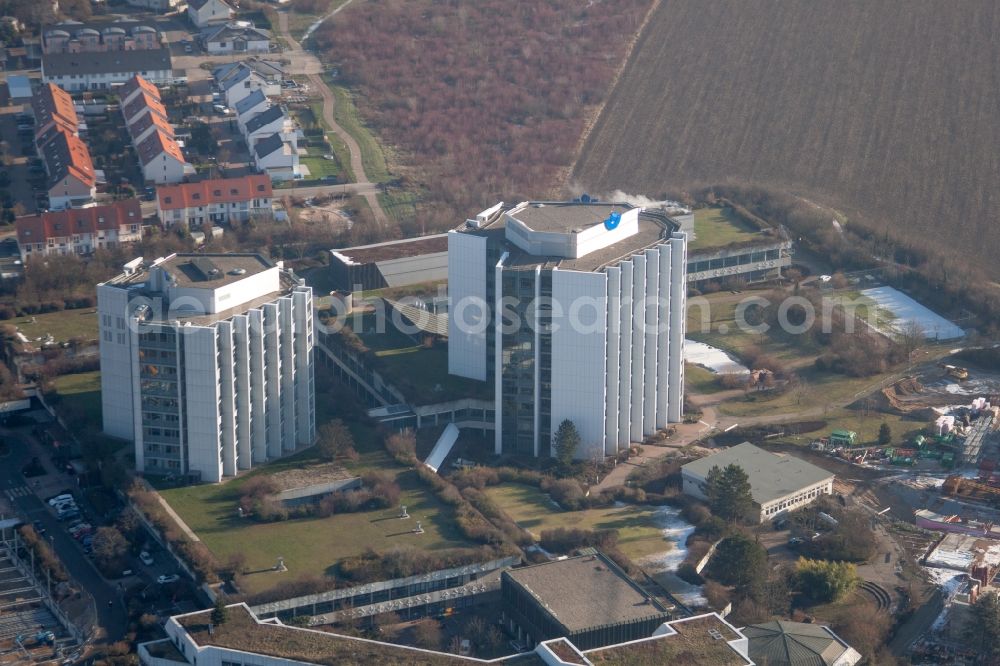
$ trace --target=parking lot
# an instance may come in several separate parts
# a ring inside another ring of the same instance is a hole
[[[53,449],[37,440],[29,428],[0,429],[0,438],[10,445],[6,458],[0,466],[0,511],[6,515],[16,515],[41,530],[76,584],[93,597],[101,632],[115,639],[124,635],[126,628],[126,604],[161,616],[196,609],[194,583],[185,577],[173,584],[157,585],[158,576],[180,573],[171,555],[162,549],[149,537],[142,548],[148,549],[153,559],[153,565],[144,564],[139,558],[140,549],[130,552],[120,570],[103,576],[89,555],[85,541],[87,530],[78,527],[87,522],[95,532],[102,525],[113,524],[121,507],[115,504],[114,496],[104,491],[85,492],[80,488],[79,475],[69,473],[62,458],[58,467],[53,462]],[[66,516],[60,521],[58,509],[47,502],[50,498],[71,493],[80,516]]]
[[[10,178],[10,183],[7,187],[14,203],[24,207],[23,214],[30,214],[38,211],[38,203],[34,193],[40,189],[44,191],[45,183],[44,168],[36,158],[33,143],[34,130],[28,127],[23,118],[19,121],[18,117],[23,113],[23,104],[3,106],[0,110],[0,138],[3,142],[3,149],[7,163],[4,170]],[[19,123],[23,129],[18,129]]]

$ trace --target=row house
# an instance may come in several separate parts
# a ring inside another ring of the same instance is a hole
[[[274,181],[283,181],[301,178],[299,159],[296,142],[294,135],[288,137],[276,132],[257,142],[253,149],[253,156],[256,167],[261,171],[266,173]]]
[[[93,200],[96,193],[97,177],[87,145],[79,137],[79,119],[72,99],[66,91],[51,83],[40,86],[33,96],[31,105],[36,124],[35,145],[48,177],[46,186],[50,209],[58,210],[88,203]]]
[[[187,162],[176,139],[174,130],[168,120],[167,112],[161,100],[159,90],[142,76],[135,76],[120,87],[121,109],[131,140],[139,159],[145,180],[159,184],[177,183],[195,171]]]
[[[50,209],[57,210],[83,205],[92,202],[96,194],[97,179],[91,156],[85,143],[78,137],[65,130],[54,128],[45,134],[39,150],[48,177],[47,188]]]
[[[113,22],[106,21],[82,23],[72,22],[64,22],[42,28],[41,45],[43,54],[139,50],[156,49],[162,46],[160,32],[150,24],[133,21],[117,20]]]
[[[43,55],[41,69],[43,82],[56,84],[68,91],[107,90],[119,87],[133,77],[138,75],[155,84],[166,85],[186,80],[185,76],[174,73],[169,49],[160,47],[154,49],[74,53],[52,53]]]
[[[234,109],[238,102],[255,90],[261,90],[266,97],[276,97],[281,95],[282,89],[282,82],[285,78],[285,73],[280,63],[254,58],[249,58],[241,62],[224,64],[217,67],[213,70],[213,77],[217,86],[224,95],[227,106]]]
[[[15,223],[17,240],[22,261],[27,263],[31,257],[75,254],[86,255],[98,250],[116,247],[122,244],[135,242],[141,240],[141,206],[138,199],[132,198],[107,205],[47,212],[18,218]]]
[[[51,83],[42,85],[32,97],[31,106],[35,120],[36,142],[38,138],[53,128],[60,128],[75,135],[79,135],[79,118],[73,100],[69,94],[57,86]]]
[[[269,177],[262,173],[234,178],[214,179],[157,188],[157,210],[160,221],[167,227],[179,225],[188,228],[196,228],[208,223],[219,225],[234,222],[244,222],[255,217],[270,217],[272,213],[272,185]]]
[[[245,139],[258,170],[265,172],[275,181],[289,180],[301,178],[297,139],[294,126],[283,107],[272,105],[261,89],[256,89],[236,104],[237,124]]]
[[[250,120],[244,128],[244,134],[248,147],[252,150],[259,141],[276,133],[286,136],[293,136],[295,131],[294,124],[282,106],[273,105]]]
[[[186,161],[176,140],[162,131],[154,131],[145,139],[135,146],[143,172],[144,178],[147,182],[153,182],[159,185],[181,182],[185,176],[194,173],[194,169]]]

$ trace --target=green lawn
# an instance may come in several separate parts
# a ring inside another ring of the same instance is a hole
[[[244,580],[247,593],[253,594],[279,583],[306,575],[327,575],[340,559],[360,554],[370,547],[378,551],[404,546],[414,546],[426,551],[470,546],[455,529],[453,509],[439,502],[418,480],[414,471],[398,467],[382,453],[365,454],[352,468],[375,466],[395,474],[404,491],[400,503],[407,506],[411,520],[398,520],[398,508],[336,515],[328,518],[303,519],[263,524],[236,517],[236,507],[241,494],[240,486],[257,473],[269,473],[306,464],[313,459],[311,449],[289,458],[267,465],[259,471],[222,484],[200,485],[164,490],[160,493],[222,563],[234,553],[245,553],[250,571],[264,570],[273,566],[279,556],[284,558],[289,571],[284,574],[266,572],[247,575]],[[425,532],[419,535],[410,533],[419,519]]]
[[[797,373],[802,385],[778,395],[768,392],[751,392],[747,396],[727,401],[719,405],[718,410],[720,414],[730,416],[757,416],[771,414],[789,413],[824,405],[829,405],[861,397],[859,393],[874,388],[891,373],[864,378],[860,378],[820,371],[811,366],[800,369]],[[836,407],[831,407],[830,412],[836,411]]]
[[[305,165],[309,168],[310,174],[310,179],[321,179],[327,176],[335,176],[339,178],[342,173],[336,161],[326,160],[320,155],[310,155],[300,157],[300,163]]]
[[[337,159],[336,163],[342,173],[344,182],[355,182],[356,179],[353,172],[350,159],[350,152],[346,144],[340,136],[333,132],[326,132],[326,138],[331,147],[331,152]]]
[[[736,319],[737,298],[728,293],[717,293],[695,297],[688,299],[687,324],[687,337],[693,340],[705,343],[740,357],[744,348],[755,346],[763,349],[770,355],[783,362],[801,362],[802,359],[815,357],[820,351],[806,344],[806,339],[789,336],[778,336],[770,332],[762,334],[754,333],[738,325]]]
[[[873,411],[867,414],[860,410],[848,409],[834,409],[823,418],[828,423],[818,430],[787,435],[769,441],[776,443],[805,445],[820,437],[827,436],[832,431],[838,429],[850,430],[858,433],[858,444],[876,445],[880,425],[885,422],[891,429],[893,445],[902,446],[911,443],[913,438],[922,431],[926,424],[923,420],[907,418],[903,415],[878,412]]]
[[[688,247],[689,251],[703,250],[752,240],[760,234],[738,219],[728,207],[697,208],[694,212],[694,224],[695,240],[690,242]]]
[[[535,487],[518,484],[511,484],[488,488],[488,495],[521,527],[528,530],[538,539],[542,531],[559,527],[586,529],[618,529],[620,549],[630,558],[634,560],[669,550],[670,545],[654,522],[654,508],[630,506],[605,508],[571,512],[563,511],[554,505],[548,497]]]
[[[55,378],[52,382],[60,399],[59,410],[67,420],[69,426],[79,428],[77,435],[87,431],[94,433],[99,432],[102,428],[101,384],[99,371],[92,371],[83,373],[64,375]]]
[[[21,333],[33,341],[50,333],[57,342],[64,342],[74,338],[82,338],[86,340],[96,340],[99,334],[98,329],[98,320],[96,312],[93,308],[82,308],[14,318],[3,323],[15,325]]]
[[[328,77],[323,78],[334,94],[336,101],[334,113],[338,124],[346,131],[353,136],[359,145],[363,164],[370,182],[376,183],[385,181],[390,179],[383,147],[379,142],[374,133],[369,130],[360,117],[351,92],[345,88],[338,85]]]
[[[718,381],[718,376],[703,367],[686,362],[685,366],[684,377],[685,388],[692,393],[701,394],[708,394],[717,392],[723,390]]]

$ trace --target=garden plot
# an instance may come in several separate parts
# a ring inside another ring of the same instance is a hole
[[[891,287],[878,287],[861,291],[862,295],[872,300],[879,308],[891,314],[891,319],[879,322],[879,329],[884,333],[902,333],[914,322],[921,327],[928,339],[946,340],[964,337],[964,330],[921,304],[905,294]]]

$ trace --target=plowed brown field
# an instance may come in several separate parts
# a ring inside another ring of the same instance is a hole
[[[989,0],[874,0],[829,2],[756,0],[665,0],[651,18],[603,112],[583,148],[570,182],[596,194],[613,190],[656,195],[690,186],[735,181],[782,188],[839,208],[870,226],[933,236],[935,242],[962,244],[978,263],[993,263],[1000,246],[1000,38],[1000,3]]]

